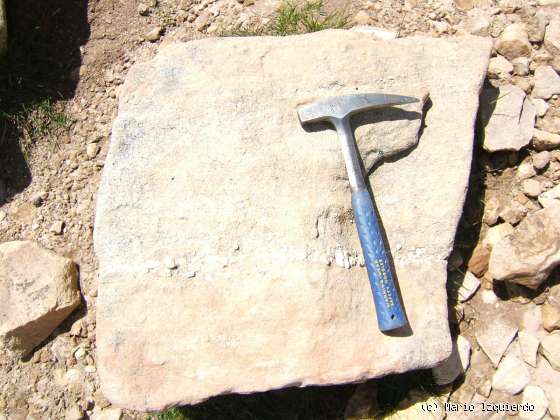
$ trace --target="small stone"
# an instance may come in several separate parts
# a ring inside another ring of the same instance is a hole
[[[514,66],[506,59],[502,56],[499,55],[490,59],[488,70],[488,77],[496,79],[506,79],[510,78],[512,73],[514,70]]]
[[[541,193],[542,191],[540,183],[537,180],[533,179],[527,179],[523,181],[522,186],[524,194],[528,196],[529,197],[534,198],[538,197]]]
[[[530,374],[525,364],[515,356],[507,355],[500,363],[497,370],[494,375],[492,381],[492,388],[496,390],[504,392],[510,395],[515,395],[521,392],[526,387],[530,380]]]
[[[539,195],[538,200],[542,207],[546,208],[554,205],[560,203],[560,184],[549,190]]]
[[[145,16],[149,14],[149,8],[146,4],[142,3],[140,3],[137,8],[138,13],[143,16]]]
[[[43,191],[34,194],[31,196],[30,201],[35,207],[40,207],[44,202],[45,197],[46,199],[47,193]]]
[[[62,221],[54,221],[49,230],[51,232],[57,235],[61,235],[63,232],[64,226],[64,222]]]
[[[149,30],[145,35],[145,40],[152,42],[158,41],[160,37],[163,29],[159,26],[157,26]]]
[[[84,348],[80,346],[81,347],[78,347],[74,353],[74,356],[76,360],[80,360],[84,358],[86,354],[86,352]]]
[[[199,15],[194,22],[195,28],[200,32],[201,32],[208,26],[210,18],[211,18],[211,14],[208,10]]]
[[[502,356],[517,333],[517,327],[510,321],[502,316],[481,324],[475,335],[478,343],[484,352],[488,357],[494,366],[498,366]]]
[[[489,18],[485,15],[480,13],[476,13],[468,16],[464,23],[466,31],[473,35],[480,36],[489,36],[489,30],[491,26],[491,22]]]
[[[504,238],[513,234],[514,233],[514,229],[512,225],[508,223],[503,223],[489,228],[484,239],[482,243],[492,248]]]
[[[518,331],[518,337],[521,354],[525,362],[531,366],[536,367],[537,365],[537,354],[540,343],[540,341],[537,336],[529,332],[525,331]]]
[[[367,12],[361,10],[354,16],[353,21],[358,25],[368,25],[371,21],[371,19]]]
[[[534,77],[534,86],[531,97],[543,99],[550,99],[553,95],[560,94],[560,77],[552,67],[548,65],[541,65],[535,70]]]
[[[488,398],[490,395],[492,387],[492,381],[490,380],[485,380],[477,389],[478,393],[486,398]]]
[[[483,303],[490,305],[492,305],[498,302],[498,298],[495,293],[491,290],[483,290],[481,293],[481,298]]]
[[[512,69],[514,74],[518,76],[527,76],[529,73],[529,59],[526,57],[518,57],[511,61]]]
[[[536,150],[549,150],[554,149],[560,147],[560,135],[537,129],[534,129],[533,135],[533,139],[532,144]]]
[[[542,307],[543,326],[546,331],[551,332],[560,329],[560,309],[556,306],[549,303],[545,303]]]
[[[468,270],[478,277],[481,277],[487,270],[490,257],[490,248],[485,244],[479,243],[474,249],[470,259],[468,263]]]
[[[516,176],[517,174],[518,179],[522,180],[530,178],[536,175],[536,172],[533,164],[532,161],[528,160],[524,160],[519,166],[517,169]]]
[[[87,145],[86,149],[86,153],[89,158],[92,159],[96,157],[99,151],[99,145],[96,143],[91,143]]]
[[[473,274],[469,271],[467,271],[464,277],[461,285],[459,288],[458,293],[459,301],[464,302],[470,299],[476,292],[480,286],[480,280]]]
[[[548,335],[542,340],[541,345],[541,353],[555,370],[560,371],[560,331],[552,334]]]
[[[432,369],[432,374],[437,385],[446,385],[454,382],[456,378],[463,374],[468,369],[470,362],[471,346],[469,341],[464,337],[459,335],[454,343],[453,342],[452,352],[449,358],[440,365]]]
[[[545,32],[547,21],[546,16],[542,13],[537,12],[534,16],[527,17],[527,28],[529,40],[534,43],[538,43],[542,42],[545,36]]]
[[[551,54],[555,56],[560,55],[560,19],[557,18],[550,21],[546,29],[546,33],[544,39],[544,45],[547,51]]]
[[[165,267],[170,270],[176,269],[178,267],[176,262],[174,258],[169,256],[168,256],[164,258],[163,262]]]
[[[525,25],[517,23],[513,23],[506,27],[496,42],[495,46],[497,51],[508,59],[512,59],[523,56],[529,56],[532,48],[528,38],[528,34]]]
[[[544,169],[549,163],[551,159],[551,155],[550,152],[546,151],[542,151],[532,156],[532,161],[535,168],[535,169],[540,170]]]
[[[529,385],[524,388],[522,399],[522,405],[531,406],[531,410],[519,410],[519,418],[525,420],[539,420],[544,417],[547,411],[549,403],[544,391],[539,387],[535,385]]]
[[[122,416],[122,411],[120,408],[112,407],[101,409],[95,407],[92,414],[90,418],[92,420],[120,420]]]
[[[545,100],[541,99],[536,99],[532,99],[533,104],[534,103],[536,111],[536,115],[539,117],[543,117],[546,113],[549,107],[548,103]]]

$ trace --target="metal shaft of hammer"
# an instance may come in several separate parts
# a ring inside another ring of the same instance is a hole
[[[405,326],[407,322],[395,285],[392,267],[389,261],[387,247],[380,226],[377,213],[368,189],[361,169],[359,152],[350,125],[350,117],[357,113],[372,109],[417,102],[416,98],[396,95],[374,94],[358,94],[335,97],[298,108],[298,115],[302,125],[323,121],[330,122],[335,128],[341,141],[341,145],[352,193],[352,203],[357,228],[375,304],[378,324],[381,331],[389,331]]]

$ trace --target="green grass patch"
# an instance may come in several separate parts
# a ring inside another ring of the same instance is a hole
[[[297,4],[292,2],[286,2],[281,5],[272,21],[267,24],[262,24],[256,23],[237,26],[232,29],[223,30],[219,32],[219,36],[260,36],[264,35],[281,36],[314,32],[326,29],[340,29],[348,27],[350,21],[349,14],[345,11],[336,10],[330,12],[325,9],[325,3],[321,0],[310,0],[301,4]]]

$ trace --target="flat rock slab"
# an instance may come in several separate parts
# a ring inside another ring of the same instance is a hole
[[[100,267],[97,325],[98,365],[103,393],[115,404],[139,410],[158,410],[172,405],[192,404],[223,393],[246,393],[286,387],[351,382],[436,365],[449,356],[451,348],[447,317],[446,266],[467,188],[478,99],[491,48],[490,41],[474,37],[451,40],[415,38],[380,41],[362,33],[334,30],[299,36],[209,39],[168,46],[152,61],[132,67],[124,84],[98,199],[94,239]],[[425,106],[423,122],[419,108],[396,108],[382,113],[370,112],[354,119],[357,139],[367,167],[383,156],[387,157],[370,178],[391,248],[411,330],[392,337],[379,332],[366,271],[358,262],[362,254],[353,220],[346,172],[336,133],[319,126],[306,131],[299,124],[295,108],[301,104],[336,95],[360,92],[381,92],[420,96],[428,89],[432,100]]]

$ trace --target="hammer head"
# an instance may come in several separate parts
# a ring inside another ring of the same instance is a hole
[[[303,106],[298,109],[298,117],[302,125],[323,121],[328,121],[332,122],[343,119],[357,113],[368,110],[411,103],[418,102],[418,98],[397,95],[370,93],[363,94],[354,94],[338,96]]]

